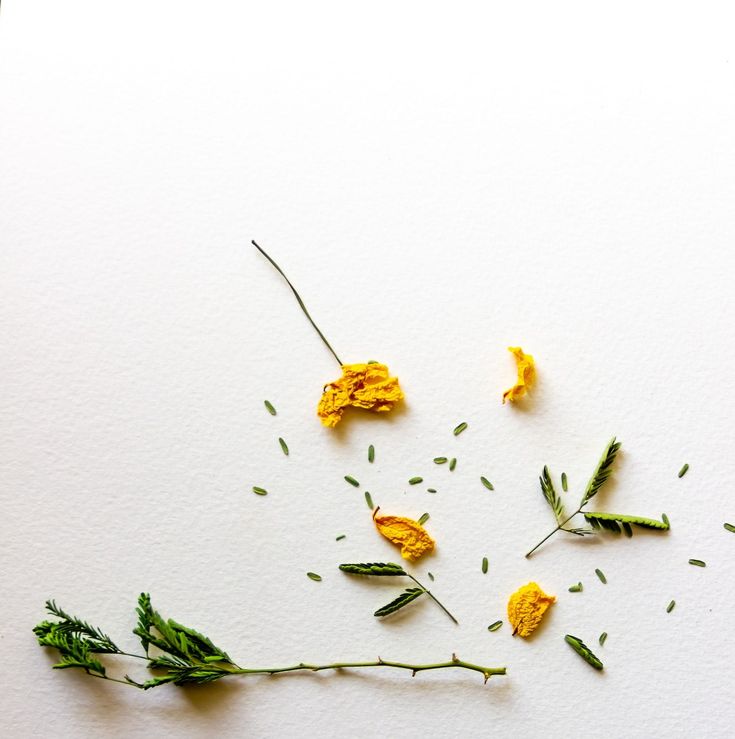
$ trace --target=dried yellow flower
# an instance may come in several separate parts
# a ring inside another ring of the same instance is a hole
[[[326,386],[316,412],[325,426],[334,427],[342,418],[345,408],[352,406],[379,412],[390,411],[396,402],[404,397],[397,378],[390,376],[387,366],[379,363],[342,365],[342,377]]]
[[[507,609],[509,620],[514,629],[513,634],[517,634],[522,637],[527,637],[538,627],[542,618],[550,605],[555,602],[555,597],[543,592],[536,582],[531,582],[520,588],[510,596]]]
[[[403,558],[413,561],[417,560],[424,555],[434,550],[435,542],[419,522],[408,518],[395,516],[374,516],[374,522],[379,532],[391,542],[401,547],[401,554]]]
[[[508,400],[512,402],[525,395],[528,389],[535,379],[536,373],[533,355],[525,354],[521,347],[508,347],[508,349],[515,357],[517,364],[517,381],[515,385],[503,393],[503,404]]]

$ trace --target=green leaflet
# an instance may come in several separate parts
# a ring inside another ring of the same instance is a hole
[[[595,529],[604,529],[617,534],[621,533],[621,528],[628,537],[632,537],[632,524],[643,528],[665,531],[669,529],[668,521],[660,521],[643,517],[620,514],[600,512],[584,512],[583,514],[586,521]]]
[[[542,494],[554,513],[557,523],[561,523],[565,518],[563,503],[555,490],[553,485],[548,466],[544,466],[542,474],[539,478]]]
[[[565,637],[565,641],[584,659],[597,670],[603,670],[603,664],[585,644],[581,640],[574,636],[567,634]]]
[[[389,615],[399,610],[422,595],[426,592],[423,588],[407,588],[404,592],[395,599],[389,603],[375,611],[373,615],[376,617],[380,617]]]
[[[595,471],[588,484],[581,502],[580,507],[584,506],[599,490],[612,473],[612,466],[622,443],[617,442],[614,436],[606,447]]]
[[[393,563],[347,563],[339,565],[339,569],[349,574],[377,576],[404,576],[407,574],[400,565]]]

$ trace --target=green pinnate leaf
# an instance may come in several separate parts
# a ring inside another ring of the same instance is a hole
[[[422,588],[408,588],[395,599],[389,603],[375,611],[374,616],[381,617],[394,613],[423,595],[426,591]]]

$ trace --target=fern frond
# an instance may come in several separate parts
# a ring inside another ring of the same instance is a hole
[[[61,661],[53,665],[55,669],[78,668],[103,677],[105,676],[105,667],[93,656],[95,644],[90,640],[72,632],[67,629],[59,628],[60,624],[44,622],[33,629],[38,639],[38,643],[42,646],[57,649],[61,657]]]
[[[407,574],[400,565],[393,563],[348,563],[339,565],[339,569],[349,574],[377,576],[406,576]]]
[[[375,611],[374,616],[377,617],[387,616],[399,610],[410,603],[415,600],[426,592],[423,588],[408,588],[395,599],[389,603]]]
[[[643,517],[621,514],[598,512],[586,512],[583,514],[586,521],[595,529],[604,529],[617,534],[621,534],[621,528],[627,537],[632,537],[632,525],[641,526],[639,527],[665,531],[669,529],[668,523],[664,521],[660,521]]]
[[[612,473],[612,466],[622,443],[616,441],[614,436],[607,446],[599,462],[595,471],[588,484],[579,507],[583,507],[591,498],[595,496]]]
[[[171,619],[166,620],[152,608],[149,595],[143,593],[139,598],[139,606],[137,610],[139,621],[133,632],[139,636],[147,655],[149,646],[153,645],[172,658],[173,663],[178,667],[186,666],[192,667],[203,662],[222,662],[234,665],[227,653],[219,648],[206,636]],[[166,661],[166,657],[153,659],[152,667],[167,668],[173,666]]]
[[[551,508],[555,516],[557,523],[561,523],[565,518],[563,503],[554,488],[548,466],[544,466],[542,474],[539,478],[540,485],[543,496]]]
[[[140,593],[138,600],[138,607],[135,609],[138,616],[138,621],[133,633],[139,637],[147,657],[149,651],[150,639],[150,631],[153,625],[153,611],[149,593]]]
[[[46,611],[61,619],[59,623],[43,622],[58,633],[67,633],[73,636],[83,637],[87,647],[92,653],[103,653],[118,654],[122,652],[108,635],[104,633],[99,629],[80,619],[67,613],[57,606],[54,600],[46,601]]]

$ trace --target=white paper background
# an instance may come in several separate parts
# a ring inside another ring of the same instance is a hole
[[[732,19],[728,4],[432,3],[6,2],[0,16],[0,239],[2,243],[2,598],[0,609],[3,736],[568,736],[727,736],[735,713],[732,673],[735,539],[721,524],[734,520],[732,282],[735,100]],[[159,610],[206,632],[246,666],[377,657],[433,662],[451,655],[510,670],[484,687],[473,673],[443,671],[415,677],[383,670],[240,680],[194,691],[163,688],[146,694],[50,668],[52,655],[36,648],[31,630],[48,598],[102,626],[131,649],[135,598],[149,590]],[[614,477],[598,504],[604,509],[671,518],[671,533],[578,542],[557,537],[528,561],[522,554],[553,525],[536,483],[543,464],[569,474],[573,502],[613,433],[625,443]],[[336,571],[341,561],[396,559],[397,553],[373,531],[363,489],[388,512],[417,516],[427,510],[438,553],[416,570],[436,573],[435,591],[462,621],[457,628],[428,601],[382,623],[370,614],[395,593],[390,583],[360,581]],[[254,237],[270,250],[298,286],[317,321],[346,361],[380,359],[400,377],[408,403],[388,418],[355,415],[334,432],[321,428],[313,412],[322,386],[337,370],[279,277],[248,243]],[[532,578],[559,598],[541,630],[527,642],[485,628],[504,614],[508,594]],[[540,378],[530,403],[504,408],[499,397],[515,376],[509,345],[518,343],[537,357]],[[602,630],[609,632],[599,675],[562,642],[568,631],[595,645]],[[439,454],[459,457],[455,473],[430,463]],[[276,437],[287,438],[292,456],[283,458]],[[275,419],[262,408],[266,396],[279,408]],[[450,431],[463,419],[470,428],[456,439]],[[357,491],[342,481],[347,473],[364,483]],[[374,466],[365,461],[369,442],[378,450]],[[252,484],[270,489],[267,499],[252,495]],[[708,561],[704,570],[687,565],[690,556]],[[480,474],[494,481],[495,493],[480,486]],[[427,485],[407,486],[412,475],[424,475]],[[566,592],[579,579],[584,593]]]

